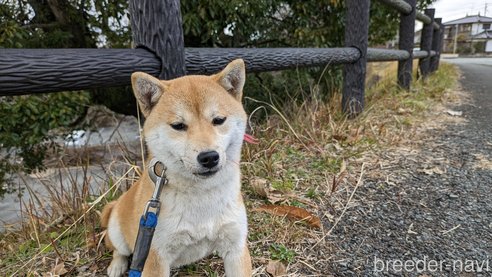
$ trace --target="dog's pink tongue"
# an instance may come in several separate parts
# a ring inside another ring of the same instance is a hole
[[[246,143],[255,144],[259,144],[259,140],[252,136],[248,134],[244,134],[244,141],[248,142]]]

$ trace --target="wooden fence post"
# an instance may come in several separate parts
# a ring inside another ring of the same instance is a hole
[[[432,50],[436,52],[435,56],[431,57],[430,62],[430,73],[435,72],[438,68],[439,61],[440,57],[441,47],[442,40],[440,39],[443,32],[441,25],[442,23],[442,18],[435,18],[435,22],[440,26],[440,29],[434,29],[433,31],[432,46]]]
[[[399,39],[399,50],[405,50],[410,53],[409,59],[400,61],[398,63],[398,82],[399,86],[407,90],[410,90],[410,85],[412,81],[413,67],[413,58],[414,38],[415,34],[416,6],[416,0],[405,0],[412,8],[411,14],[400,14]]]
[[[186,74],[184,44],[182,21],[180,10],[180,0],[129,0],[129,6],[133,39],[136,48],[144,48],[154,53],[161,61],[161,71],[158,77],[161,79],[171,79],[182,76]]]
[[[425,9],[425,13],[432,21],[428,24],[424,23],[421,34],[421,42],[420,49],[428,52],[428,56],[424,58],[419,60],[419,67],[421,75],[424,79],[429,75],[430,71],[429,66],[430,68],[430,52],[432,47],[433,27],[435,9]]]
[[[368,36],[370,0],[346,0],[345,39],[345,46],[357,48],[360,53],[360,57],[356,62],[344,65],[343,74],[343,86],[342,111],[352,118],[362,112],[364,105],[365,77],[366,73]]]
[[[444,39],[445,27],[443,23],[441,18],[441,23],[439,24],[440,26],[439,47],[438,49],[439,53],[436,65],[436,70],[440,69],[439,68],[440,62],[440,57],[443,50],[444,44]]]

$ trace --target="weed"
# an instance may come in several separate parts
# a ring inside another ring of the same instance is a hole
[[[336,158],[332,158],[328,156],[324,157],[321,157],[311,162],[311,168],[315,169],[316,170],[320,170],[327,171],[331,173],[336,173],[340,170],[342,162],[342,160]]]
[[[292,200],[289,202],[290,206],[298,207],[302,208],[306,207],[306,205],[299,201],[294,199],[295,200]]]
[[[274,189],[286,192],[291,191],[294,189],[294,182],[291,180],[275,180],[271,182],[271,185]]]
[[[270,256],[272,260],[277,260],[289,263],[292,263],[296,254],[293,250],[288,249],[285,245],[274,243],[270,245]]]
[[[319,193],[317,192],[316,188],[309,188],[306,193],[306,197],[313,199],[317,199],[315,198],[319,197]]]

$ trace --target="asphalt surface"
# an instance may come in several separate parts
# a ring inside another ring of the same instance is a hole
[[[449,123],[441,129],[429,129],[421,141],[416,141],[411,149],[394,152],[381,153],[381,158],[387,178],[367,178],[354,197],[355,203],[335,230],[332,242],[336,248],[330,274],[337,276],[492,276],[492,165],[492,59],[448,59],[447,61],[458,65],[462,72],[461,82],[463,89],[471,93],[471,102],[449,108],[463,113],[465,123]]]
[[[458,58],[456,59],[449,59],[444,61],[458,65],[463,75],[461,82],[464,89],[472,93],[476,107],[470,110],[470,118],[472,122],[484,128],[484,134],[490,134],[492,127],[491,120],[492,122],[492,58]]]

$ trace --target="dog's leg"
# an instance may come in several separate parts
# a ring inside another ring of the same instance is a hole
[[[148,256],[142,273],[142,277],[161,276],[165,277],[169,277],[170,273],[170,268],[168,264],[158,255],[154,249],[151,249]]]
[[[224,262],[225,272],[227,277],[252,277],[252,267],[250,255],[248,248],[245,246],[242,251],[242,253],[235,253],[229,252],[224,258]]]
[[[113,250],[113,258],[107,270],[107,273],[109,277],[118,277],[123,276],[126,271],[128,267],[128,257],[120,254],[117,250]]]
[[[128,267],[128,256],[132,253],[126,242],[119,223],[117,218],[114,213],[112,213],[107,220],[108,221],[107,234],[107,245],[114,249],[113,254],[113,259],[110,264],[107,270],[108,276],[113,277],[118,277],[122,276],[126,271]]]

